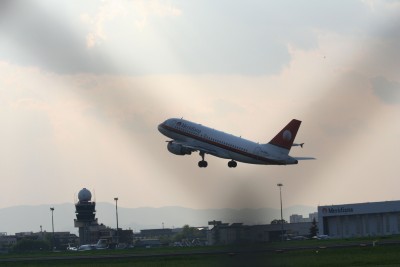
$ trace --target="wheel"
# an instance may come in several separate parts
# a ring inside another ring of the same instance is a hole
[[[202,160],[198,162],[198,166],[201,168],[204,168],[208,166],[208,165],[207,161]]]
[[[236,162],[232,160],[228,162],[228,167],[231,168],[235,168],[237,166],[237,162]]]

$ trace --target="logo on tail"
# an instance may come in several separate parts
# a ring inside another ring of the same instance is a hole
[[[286,149],[289,151],[292,146],[298,130],[300,126],[301,122],[301,121],[294,119],[282,129],[269,143],[270,144]]]
[[[289,130],[285,130],[283,133],[283,136],[282,136],[285,141],[290,141],[292,138],[292,134]]]

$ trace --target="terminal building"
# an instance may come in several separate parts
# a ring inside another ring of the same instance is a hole
[[[319,235],[327,235],[333,238],[364,237],[373,236],[379,236],[400,234],[400,201],[386,201],[384,202],[376,202],[338,205],[322,206],[318,206],[318,219]]]

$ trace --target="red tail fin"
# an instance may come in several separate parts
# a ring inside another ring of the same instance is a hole
[[[269,143],[270,144],[289,150],[291,148],[301,123],[301,121],[294,119],[284,127]]]

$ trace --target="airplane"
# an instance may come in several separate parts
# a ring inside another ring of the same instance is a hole
[[[191,155],[192,152],[198,151],[202,159],[198,163],[199,168],[205,168],[209,165],[204,159],[207,154],[226,159],[231,159],[228,163],[228,168],[235,168],[238,162],[253,164],[272,165],[287,165],[298,164],[298,160],[310,160],[316,158],[310,157],[293,157],[289,156],[289,152],[292,146],[299,146],[303,147],[303,143],[299,144],[293,143],[301,123],[301,121],[294,119],[289,122],[270,142],[263,144],[258,143],[201,125],[187,120],[176,118],[171,118],[158,125],[158,130],[164,135],[173,140],[167,141],[167,150],[176,155]]]

